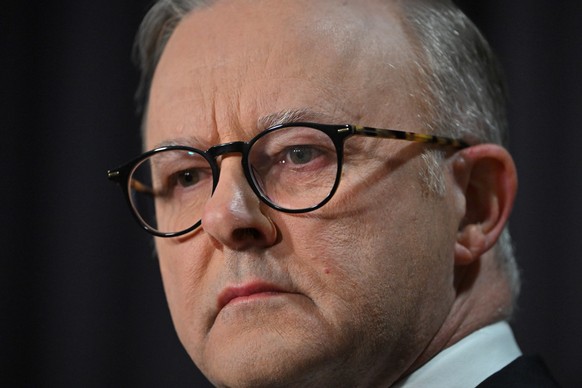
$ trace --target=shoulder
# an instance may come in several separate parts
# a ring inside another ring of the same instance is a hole
[[[554,379],[546,366],[539,356],[521,356],[505,367],[482,382],[478,387],[479,388],[514,387],[512,388],[525,387],[537,387],[541,388],[560,387]]]

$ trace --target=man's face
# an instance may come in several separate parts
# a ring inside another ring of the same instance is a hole
[[[422,180],[422,145],[388,140],[353,138],[346,142],[344,170],[340,186],[332,200],[318,211],[302,214],[285,214],[267,207],[254,195],[244,177],[238,154],[222,156],[220,182],[205,208],[201,228],[185,237],[156,240],[167,298],[178,335],[194,362],[217,385],[312,384],[319,380],[329,385],[353,385],[394,381],[418,357],[444,321],[453,300],[453,247],[457,226],[450,215],[452,207],[449,199],[428,194]],[[286,112],[299,112],[298,119],[327,123],[344,123],[422,131],[410,70],[412,58],[399,22],[386,7],[361,1],[346,5],[331,1],[264,0],[260,1],[221,1],[209,8],[197,10],[182,21],[169,42],[155,74],[147,119],[146,142],[148,149],[164,143],[182,143],[204,149],[216,144],[250,139],[264,129],[264,122],[280,122]]]

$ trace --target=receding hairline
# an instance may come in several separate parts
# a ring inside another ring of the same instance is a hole
[[[310,21],[309,25],[316,32],[330,31],[337,40],[341,40],[352,34],[358,34],[360,46],[371,42],[373,38],[381,38],[383,43],[387,41],[392,41],[397,30],[401,31],[407,45],[417,40],[411,32],[411,28],[408,24],[400,0],[348,0],[340,3],[336,0],[289,0],[285,3],[297,6],[298,1],[304,1],[305,5],[300,5],[299,11],[293,13],[300,13],[301,18],[293,20],[294,24],[299,24],[304,20]],[[219,6],[236,6],[243,4],[261,8],[262,3],[275,2],[279,7],[262,7],[261,9],[273,14],[282,13],[276,9],[285,7],[284,0],[256,0],[244,2],[239,0],[220,0],[198,1],[192,0],[193,8],[182,16],[171,32],[170,37],[183,21],[205,11],[211,12]],[[286,22],[282,14],[278,19]],[[320,11],[323,15],[317,16],[316,11]],[[342,18],[338,22],[337,17]],[[373,33],[383,31],[379,34]],[[167,45],[166,41],[163,46]]]
[[[157,2],[148,13],[140,26],[134,47],[134,61],[141,67],[142,78],[135,97],[141,109],[146,110],[153,76],[169,40],[174,33],[177,27],[184,19],[190,15],[221,4],[234,2],[234,0],[180,0],[173,1],[168,0]],[[384,13],[399,24],[411,54],[416,57],[420,55],[418,38],[411,24],[407,19],[404,8],[406,2],[415,0],[352,0],[342,2],[343,6],[351,5],[352,9],[365,9],[375,5],[375,11],[380,7],[384,9]],[[337,8],[338,1],[333,0],[322,0],[314,2],[305,2],[310,5],[325,3],[332,4]],[[366,24],[366,36],[370,36],[374,26],[377,31],[380,25]],[[410,76],[417,81],[422,77],[414,70]],[[381,25],[386,25],[386,17],[376,18],[376,21],[381,21]],[[373,12],[373,16],[379,16],[382,12]],[[414,58],[417,62],[422,62],[424,58]],[[353,15],[350,20],[358,20]]]
[[[221,5],[234,6],[241,4],[247,9],[264,6],[267,16],[285,12],[284,6],[293,7],[291,18],[298,18],[312,9],[325,14],[327,18],[320,18],[322,21],[313,27],[316,33],[314,41],[321,39],[348,51],[346,56],[359,63],[358,72],[353,74],[364,84],[365,77],[366,86],[386,89],[386,102],[389,97],[388,91],[400,90],[407,100],[415,100],[424,81],[417,70],[419,60],[415,40],[410,27],[406,25],[407,20],[403,14],[400,1],[384,0],[369,0],[344,2],[340,6],[337,1],[329,0],[318,1],[316,6],[313,2],[305,1],[309,8],[290,0],[284,5],[280,2],[282,10],[269,11],[266,6],[271,0],[265,0],[257,2],[236,2],[232,0],[215,0],[203,2],[202,6],[197,5],[181,17],[169,35],[168,42],[186,20],[205,12],[211,12]],[[169,43],[164,42],[160,55],[155,64],[157,70]],[[413,101],[416,111],[423,111],[421,101]],[[309,15],[311,19],[317,20],[317,13]],[[212,16],[220,20],[220,13]],[[245,20],[235,16],[239,23]],[[150,83],[147,93],[149,94],[152,85]],[[422,128],[413,128],[413,130],[422,130]]]

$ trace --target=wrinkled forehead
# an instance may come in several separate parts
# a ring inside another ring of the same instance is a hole
[[[392,2],[384,0],[357,0],[347,1],[325,0],[219,0],[210,6],[196,9],[184,18],[175,31],[166,50],[176,48],[194,56],[189,62],[191,66],[196,60],[209,61],[218,66],[241,61],[264,61],[267,55],[273,57],[278,54],[291,59],[303,58],[307,61],[316,57],[331,57],[336,60],[341,57],[345,61],[363,61],[365,56],[368,62],[379,59],[393,61],[404,58],[407,47],[397,8]]]
[[[184,102],[198,105],[213,100],[218,89],[223,93],[243,93],[245,87],[262,79],[295,81],[298,89],[307,84],[323,94],[344,94],[344,99],[368,101],[377,93],[407,93],[403,87],[409,72],[412,55],[395,6],[390,1],[374,0],[341,1],[323,0],[220,0],[209,6],[194,10],[181,21],[168,42],[157,68],[152,85],[150,108],[157,109],[171,100],[173,104]],[[271,98],[268,90],[264,90],[266,98]],[[280,90],[271,92],[280,96]]]

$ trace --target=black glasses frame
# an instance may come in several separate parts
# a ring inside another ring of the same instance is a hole
[[[181,150],[195,153],[205,158],[211,167],[213,179],[212,195],[215,190],[219,181],[220,169],[216,159],[220,156],[235,153],[242,154],[241,165],[246,178],[251,188],[263,203],[276,210],[288,213],[305,213],[321,208],[333,197],[339,185],[342,171],[344,147],[345,140],[352,136],[362,136],[401,140],[444,146],[459,149],[470,147],[468,143],[460,139],[388,129],[383,129],[346,124],[336,125],[302,122],[290,122],[271,127],[263,131],[247,142],[239,141],[215,145],[205,151],[185,146],[163,146],[144,153],[138,157],[119,167],[108,171],[107,175],[109,180],[119,184],[135,219],[148,232],[159,237],[177,237],[191,232],[200,226],[202,221],[198,220],[194,225],[182,231],[166,233],[157,231],[148,225],[141,217],[133,205],[131,198],[130,187],[140,191],[146,191],[145,186],[136,180],[130,182],[130,177],[136,168],[141,162],[155,154],[171,150]],[[307,127],[324,132],[332,141],[336,149],[338,167],[334,185],[328,196],[315,206],[301,209],[286,209],[274,203],[260,190],[260,186],[253,176],[248,158],[251,149],[258,140],[272,132],[282,130],[290,127]]]

